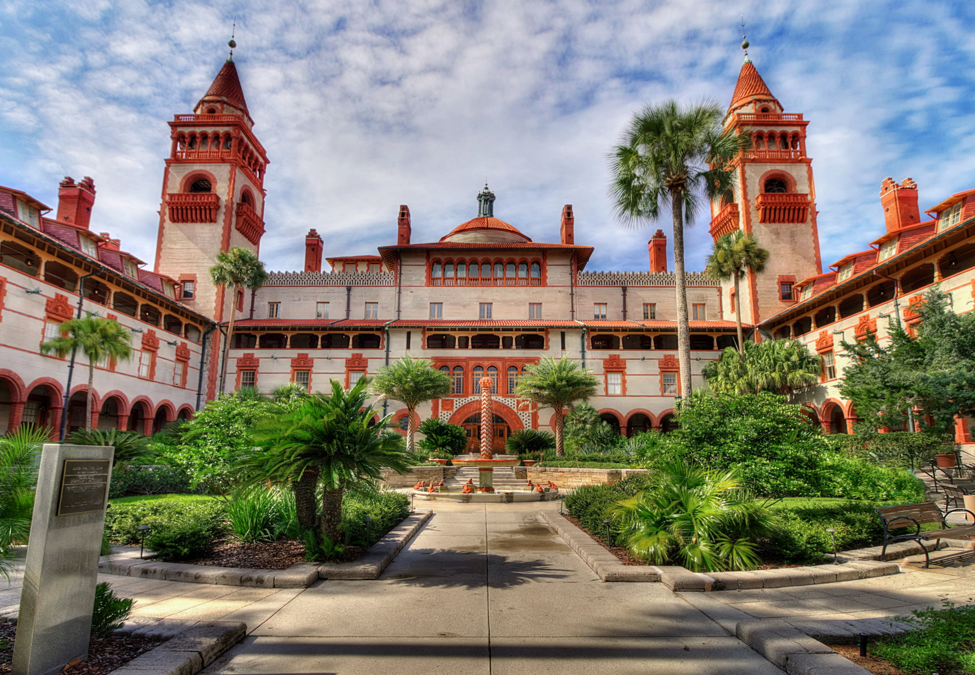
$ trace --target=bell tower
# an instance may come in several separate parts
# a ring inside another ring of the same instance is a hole
[[[764,272],[757,274],[750,272],[740,285],[741,298],[732,298],[734,285],[729,281],[723,285],[725,316],[732,319],[739,311],[743,322],[754,324],[779,312],[794,302],[792,288],[797,281],[822,273],[816,218],[816,198],[811,158],[806,153],[806,121],[801,114],[784,112],[781,104],[771,93],[747,53],[748,41],[743,39],[744,60],[724,124],[726,128],[748,136],[751,146],[732,163],[736,174],[735,199],[730,203],[713,203],[710,233],[715,240],[738,229],[755,237],[760,245],[771,253]]]
[[[208,270],[215,264],[217,254],[238,246],[258,253],[264,230],[263,214],[265,198],[263,182],[268,161],[265,150],[252,131],[253,124],[231,52],[209,89],[196,105],[192,114],[177,114],[171,123],[171,153],[165,163],[155,265],[155,271],[181,281],[195,281],[193,299],[183,299],[188,306],[218,321],[227,321],[232,307],[240,304],[237,298],[224,297],[224,293],[210,282]],[[231,40],[231,49],[237,45]]]

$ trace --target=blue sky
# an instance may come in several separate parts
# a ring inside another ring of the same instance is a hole
[[[741,65],[739,22],[745,15],[751,58],[787,111],[806,114],[815,177],[824,264],[860,249],[884,231],[878,188],[885,176],[917,180],[922,210],[975,183],[975,43],[970,36],[975,4],[963,2],[798,1],[760,2],[543,1],[284,1],[0,0],[0,184],[22,189],[54,207],[60,178],[93,176],[98,192],[92,228],[123,239],[123,247],[150,262],[153,258],[164,159],[170,148],[168,119],[191,110],[222,65],[232,18],[237,14],[237,62],[257,134],[269,153],[263,258],[271,270],[300,269],[304,234],[312,226],[325,236],[326,255],[372,253],[376,246],[394,242],[398,204],[410,205],[416,241],[434,241],[476,213],[475,197],[486,177],[497,196],[496,214],[538,241],[557,241],[562,204],[574,204],[578,242],[597,247],[589,269],[646,270],[646,240],[663,221],[635,231],[617,225],[608,196],[608,154],[634,112],[645,104],[673,97],[688,103],[710,98],[727,106]],[[689,234],[688,268],[701,269],[710,243],[703,215]]]

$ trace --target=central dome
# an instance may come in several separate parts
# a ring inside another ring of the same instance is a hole
[[[493,217],[493,204],[496,196],[486,186],[478,195],[478,216],[460,225],[439,241],[444,242],[471,243],[518,243],[531,242],[530,238],[521,233],[518,229],[508,223]]]

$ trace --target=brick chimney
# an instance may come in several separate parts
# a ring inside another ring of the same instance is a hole
[[[574,221],[573,208],[571,204],[568,204],[563,207],[561,218],[561,243],[564,244],[574,245]]]
[[[889,177],[883,181],[880,194],[884,212],[887,232],[892,232],[908,226],[918,224],[920,220],[917,185],[911,178],[907,178],[899,184]]]
[[[120,251],[120,239],[111,239],[109,232],[102,232],[98,234],[106,241],[99,242],[99,247],[105,249],[116,251]]]
[[[662,230],[658,229],[654,234],[648,243],[649,259],[649,269],[651,273],[658,273],[667,272],[667,240],[666,236]]]
[[[86,177],[80,182],[76,184],[71,177],[67,177],[60,183],[57,219],[59,223],[71,224],[88,230],[92,207],[95,200],[96,191],[92,178]]]
[[[304,268],[306,272],[321,272],[323,251],[323,242],[322,237],[318,234],[316,229],[310,229],[306,236],[305,245],[305,264]]]
[[[398,223],[398,234],[397,245],[403,246],[410,245],[411,233],[411,218],[409,209],[407,205],[401,205],[399,210]]]

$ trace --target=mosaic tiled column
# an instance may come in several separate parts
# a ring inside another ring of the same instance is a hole
[[[480,380],[481,394],[481,431],[480,458],[486,460],[493,460],[493,404],[491,398],[491,392],[493,385],[493,379],[485,377]],[[479,467],[479,492],[494,492],[493,483],[493,469],[490,465],[485,467]]]

